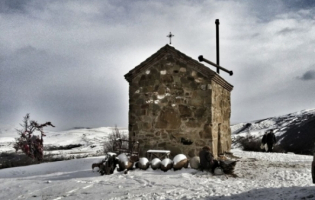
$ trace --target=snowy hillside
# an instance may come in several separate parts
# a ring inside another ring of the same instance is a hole
[[[236,124],[231,126],[232,140],[241,136],[251,135],[257,138],[257,139],[261,139],[266,130],[273,128],[278,141],[281,147],[287,151],[292,152],[304,154],[310,154],[314,151],[315,145],[315,109],[308,109],[293,113],[276,117],[272,117],[260,120],[258,120],[246,123],[242,123]]]
[[[84,129],[75,129],[67,131],[55,132],[49,131],[45,131],[46,137],[44,137],[44,142],[45,154],[56,155],[61,154],[65,156],[67,155],[71,155],[73,156],[86,154],[91,155],[95,155],[103,152],[103,144],[107,139],[108,135],[112,133],[115,127],[100,127],[102,128]],[[0,152],[15,152],[15,149],[13,147],[15,140],[19,135],[17,133],[14,128],[8,128],[6,129],[2,129],[0,136]],[[122,134],[128,134],[128,130],[124,128],[118,128]]]

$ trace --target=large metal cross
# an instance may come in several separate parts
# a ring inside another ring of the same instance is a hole
[[[170,32],[169,35],[166,36],[170,38],[170,43],[168,44],[171,44],[171,38],[175,36]]]

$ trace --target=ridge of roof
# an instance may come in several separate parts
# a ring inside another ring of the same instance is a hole
[[[210,79],[214,81],[229,91],[233,90],[233,85],[232,85],[222,78],[222,77],[212,70],[199,62],[176,49],[172,46],[171,46],[167,44],[161,48],[155,53],[153,54],[145,60],[131,70],[126,74],[125,75],[125,79],[129,82],[131,82],[133,78],[137,76],[141,71],[148,67],[149,67],[149,63],[154,62],[152,61],[157,60],[160,58],[164,57],[164,52],[169,52],[174,53],[186,60],[187,63],[189,63],[188,67],[192,68],[198,72],[199,72],[205,76],[205,77]]]

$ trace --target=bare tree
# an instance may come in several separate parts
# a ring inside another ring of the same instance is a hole
[[[36,121],[30,120],[29,114],[26,114],[21,125],[24,128],[17,131],[20,136],[19,138],[16,138],[16,142],[14,145],[16,152],[20,149],[29,157],[33,159],[37,159],[38,161],[42,161],[43,159],[43,137],[47,135],[44,134],[43,128],[47,126],[50,126],[55,127],[51,122],[47,122],[43,124],[38,124]],[[40,136],[32,134],[36,131],[40,131]]]
[[[117,129],[117,125],[115,125],[115,127],[111,134],[110,135],[109,133],[108,140],[104,142],[104,153],[106,153],[114,151],[114,146],[117,140],[121,139],[124,140],[128,140],[128,135],[120,132],[118,128]],[[126,144],[124,143],[124,145],[128,145]],[[125,147],[123,148],[127,148],[129,147]]]

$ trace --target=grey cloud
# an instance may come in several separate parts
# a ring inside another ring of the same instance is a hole
[[[277,34],[283,35],[291,33],[295,31],[295,29],[289,28],[285,28],[277,32]]]
[[[287,13],[295,13],[301,10],[310,10],[314,8],[315,6],[315,1],[309,0],[266,0],[262,1],[242,0],[238,0],[238,2],[242,2],[242,3],[246,2],[245,5],[249,8],[248,12],[253,14],[250,16],[255,17],[255,21],[256,19],[258,23],[264,23],[269,22],[277,18],[279,15]],[[310,14],[303,13],[304,16],[312,19],[314,15],[314,13],[310,13]]]
[[[251,38],[255,38],[261,35],[259,33],[255,33],[250,36]]]
[[[309,70],[307,71],[300,77],[297,78],[304,81],[315,80],[315,70]]]
[[[315,7],[315,1],[309,0],[283,0],[283,1],[288,8],[291,9],[295,10],[302,9],[309,9]]]
[[[23,12],[25,11],[25,7],[28,1],[20,0],[3,0],[1,1],[0,2],[0,14],[1,12],[6,13],[19,12]]]

